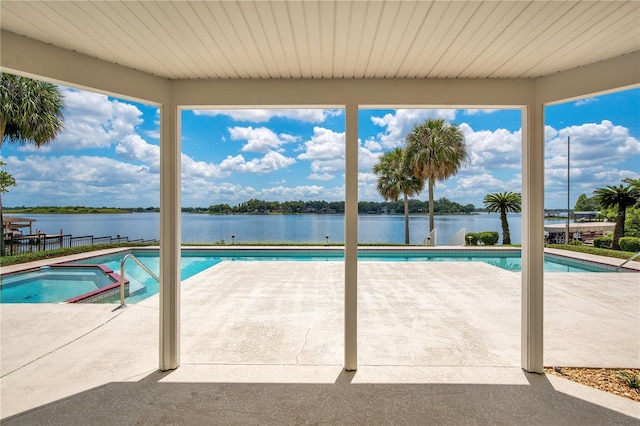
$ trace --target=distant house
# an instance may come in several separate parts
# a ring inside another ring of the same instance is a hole
[[[574,217],[575,222],[585,222],[596,221],[600,216],[600,211],[577,211],[573,213]]]
[[[569,227],[569,241],[576,240],[582,241],[588,245],[592,245],[595,238],[605,236],[613,231],[615,227],[615,223],[611,222],[582,222],[577,222],[571,223]],[[567,224],[549,224],[544,226],[545,235],[545,239],[548,243],[557,244],[565,244],[565,239],[567,232]]]

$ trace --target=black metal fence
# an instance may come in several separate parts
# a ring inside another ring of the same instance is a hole
[[[96,245],[126,242],[139,242],[143,243],[155,241],[151,240],[145,240],[139,239],[135,240],[131,240],[127,237],[118,237],[105,236],[101,237],[87,236],[57,235],[36,234],[32,235],[13,236],[5,239],[5,250],[7,256],[19,254],[30,253],[56,249],[70,247]]]

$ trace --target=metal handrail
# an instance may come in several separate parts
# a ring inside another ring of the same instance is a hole
[[[622,268],[628,263],[636,258],[640,256],[640,251],[639,251],[626,260],[621,264],[616,267],[616,271],[618,271]]]
[[[120,306],[122,309],[125,305],[125,264],[128,259],[132,259],[150,275],[159,283],[160,281],[158,276],[154,273],[133,254],[129,253],[130,254],[125,255],[121,261],[120,268]]]

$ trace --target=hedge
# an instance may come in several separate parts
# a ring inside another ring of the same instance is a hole
[[[598,237],[594,239],[593,246],[597,248],[601,248],[610,249],[612,248],[613,239],[610,237]]]
[[[619,245],[621,250],[629,252],[636,252],[640,251],[640,238],[636,237],[623,237],[619,239]]]
[[[479,234],[474,232],[469,232],[465,234],[465,243],[468,245],[472,246],[476,246],[478,242],[479,238]]]
[[[485,231],[480,233],[479,233],[478,237],[480,241],[482,241],[484,245],[496,245],[499,239],[499,233],[495,231]]]

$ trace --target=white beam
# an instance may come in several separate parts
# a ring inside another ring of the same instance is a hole
[[[544,242],[544,128],[543,105],[533,101],[526,107],[522,109],[522,177],[523,198],[522,215],[522,262],[521,281],[522,291],[521,304],[522,308],[521,327],[521,365],[526,371],[539,373],[543,373],[543,292],[544,284],[543,280]]]
[[[181,154],[180,131],[180,110],[173,104],[161,105],[160,176],[160,271],[159,354],[159,368],[164,371],[177,368],[180,363],[180,310],[181,296],[180,292],[181,220]]]
[[[357,277],[358,213],[358,104],[347,104],[346,109],[346,135],[345,160],[346,164],[345,183],[345,304],[345,320],[344,341],[345,369],[349,371],[357,370]]]
[[[444,107],[453,108],[457,106],[494,108],[505,107],[518,107],[525,105],[534,86],[534,80],[462,79],[458,80],[414,79],[371,79],[323,80],[302,79],[298,80],[176,80],[172,84],[176,104],[196,108],[210,108],[212,98],[216,100],[216,108],[235,108],[255,105],[266,108],[277,107],[339,106],[357,103],[362,108],[405,107],[410,108],[428,107],[433,108]]]
[[[3,71],[54,83],[114,96],[139,102],[151,103],[157,105],[167,101],[172,84],[169,80],[116,64],[108,62],[75,52],[40,42],[3,30],[0,33],[0,67]]]
[[[607,93],[640,86],[640,50],[629,54],[547,76],[536,79],[536,92],[538,101],[544,104],[549,104],[570,101],[581,97],[601,95]]]

